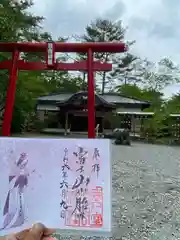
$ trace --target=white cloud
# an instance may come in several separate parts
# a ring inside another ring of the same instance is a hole
[[[163,92],[164,92],[165,98],[168,98],[175,94],[180,93],[180,84],[174,84],[173,86],[169,86],[165,88]]]
[[[128,18],[129,31],[128,35],[134,37],[137,41],[135,48],[141,55],[146,56],[152,60],[156,60],[165,56],[169,56],[175,61],[179,62],[180,48],[179,44],[180,30],[178,27],[180,20],[180,14],[178,11],[178,7],[180,4],[177,0],[173,0],[169,1],[165,0],[153,0],[149,1],[138,1],[140,2],[144,2],[143,6],[140,11],[136,11],[136,7],[133,13]],[[144,4],[151,1],[151,4]],[[168,3],[171,2],[171,4]]]
[[[136,40],[136,44],[134,46],[134,50],[140,55],[148,57],[153,60],[157,60],[162,57],[169,56],[174,60],[179,61],[180,49],[179,39],[180,35],[180,27],[179,29],[180,15],[179,8],[180,4],[180,0],[140,0],[136,1],[132,0],[111,0],[113,1],[105,0],[51,0],[53,1],[46,0],[35,0],[35,5],[32,10],[36,13],[45,16],[46,20],[43,26],[55,36],[67,35],[77,33],[82,33],[87,24],[96,17],[103,15],[107,17],[110,17],[115,20],[119,18],[122,19],[125,25],[130,26],[127,35],[129,39]]]
[[[105,16],[114,20],[118,19],[122,19],[125,25],[129,26],[128,32],[126,37],[130,40],[136,40],[136,44],[134,45],[132,50],[141,57],[146,57],[153,61],[157,61],[161,58],[167,56],[178,63],[180,63],[180,46],[179,42],[180,36],[180,30],[179,26],[180,20],[180,0],[110,0],[50,0],[35,0],[35,5],[31,11],[46,17],[44,24],[45,29],[52,33],[56,37],[82,33],[85,27],[90,21],[99,16]],[[172,86],[170,91],[172,91]]]

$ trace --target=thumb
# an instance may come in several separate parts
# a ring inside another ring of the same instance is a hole
[[[41,240],[42,237],[44,233],[45,228],[46,229],[44,225],[40,223],[36,223],[38,224],[34,224],[32,228],[30,229],[28,234],[25,240]]]
[[[31,239],[25,239],[28,240],[41,240],[41,238],[47,236],[45,237],[51,236],[54,232],[55,234],[55,229],[47,228],[42,224],[40,223],[38,223],[34,225],[33,226],[30,230],[29,232]]]
[[[54,232],[55,234],[55,229],[51,229],[47,228],[42,224],[40,223],[36,223],[38,224],[34,224],[32,228],[24,230],[25,231],[20,232],[15,234],[15,236],[13,235],[15,238],[16,239],[13,239],[9,237],[9,239],[7,240],[40,240],[44,237],[46,237],[51,236]]]

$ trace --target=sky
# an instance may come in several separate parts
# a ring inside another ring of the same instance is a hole
[[[131,50],[136,54],[142,58],[147,58],[152,61],[158,61],[164,57],[168,57],[176,63],[180,65],[180,10],[179,12],[180,4],[180,0],[103,0],[34,0],[35,5],[33,6],[32,11],[36,14],[44,16],[46,19],[43,25],[44,29],[52,34],[54,38],[61,36],[66,36],[78,34],[82,34],[84,32],[85,26],[98,17],[108,18],[114,21],[121,19],[124,26],[128,26],[128,30],[126,34],[126,40],[137,40]],[[168,87],[164,91],[166,97],[168,97],[175,93],[180,91],[180,84],[176,84]]]

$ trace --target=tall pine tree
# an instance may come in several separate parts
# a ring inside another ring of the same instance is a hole
[[[84,42],[115,42],[124,41],[124,36],[126,29],[122,26],[122,22],[121,21],[113,22],[109,20],[105,19],[97,19],[85,28],[86,32],[80,39]],[[96,59],[94,60],[99,60],[102,62],[111,62],[113,58],[114,54],[108,53],[95,53],[94,58]],[[109,82],[109,79],[107,79],[107,72],[101,72],[103,73],[99,73],[100,77],[101,93],[104,94],[106,88]],[[87,57],[86,55],[82,54],[78,56],[81,58],[79,59],[86,59]]]

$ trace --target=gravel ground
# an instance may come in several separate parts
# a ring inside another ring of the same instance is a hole
[[[145,144],[133,143],[132,146],[112,146],[112,155],[113,177],[112,181],[113,189],[112,209],[113,217],[113,239],[121,240],[125,240],[129,239],[134,240],[146,239],[159,240],[169,239],[174,240],[180,239],[180,148]],[[88,237],[95,239],[101,239],[98,237]],[[71,237],[66,237],[66,239],[71,239]],[[60,236],[57,238],[65,238]],[[80,237],[84,239],[86,237]]]
[[[132,144],[132,147],[118,146],[113,146],[113,178],[112,182],[113,186],[113,197],[112,201],[113,207],[113,234],[116,239],[180,239],[180,148],[145,144]]]

